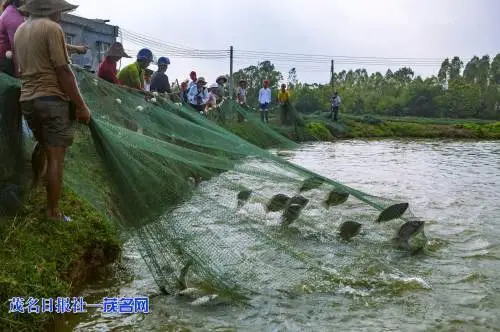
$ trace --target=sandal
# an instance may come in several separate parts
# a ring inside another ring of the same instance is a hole
[[[60,213],[58,217],[48,217],[47,215],[47,219],[48,221],[57,222],[61,222],[59,221],[66,222],[71,222],[72,220],[72,218],[63,214],[64,213]]]

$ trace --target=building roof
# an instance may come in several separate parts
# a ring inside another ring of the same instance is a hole
[[[83,27],[87,30],[98,33],[115,37],[117,37],[119,29],[118,26],[110,25],[106,23],[110,20],[94,19],[89,19],[69,14],[62,14],[62,23],[66,24],[70,24],[78,26]]]

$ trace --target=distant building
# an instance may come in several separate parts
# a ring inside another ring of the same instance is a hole
[[[89,47],[89,51],[84,55],[74,55],[71,57],[73,64],[88,68],[96,72],[100,63],[103,59],[105,54],[111,45],[115,42],[119,32],[119,27],[107,24],[108,20],[90,19],[68,14],[64,14],[62,18],[61,24],[65,34],[67,43],[74,45],[85,45]]]

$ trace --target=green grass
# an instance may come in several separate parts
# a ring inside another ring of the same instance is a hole
[[[335,138],[388,138],[392,137],[409,138],[444,138],[467,139],[500,139],[500,122],[471,119],[457,120],[459,119],[446,119],[412,118],[407,117],[395,118],[393,117],[355,116],[347,114],[342,115],[340,120],[336,123],[329,120],[322,115],[318,114],[314,115],[310,115],[306,117],[307,127],[311,125],[318,126],[318,123],[323,123]]]
[[[22,331],[41,330],[53,321],[54,316],[50,314],[35,315],[21,314],[9,314],[9,299],[16,296],[22,297],[51,298],[69,296],[76,296],[78,291],[98,267],[116,260],[119,255],[121,246],[117,230],[109,221],[70,191],[66,190],[61,201],[61,210],[74,219],[70,223],[47,221],[44,217],[45,194],[41,192],[32,193],[21,211],[14,217],[0,219],[0,330],[11,330]]]

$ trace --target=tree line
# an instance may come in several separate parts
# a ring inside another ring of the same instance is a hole
[[[330,99],[334,91],[338,91],[343,100],[342,111],[357,114],[375,114],[389,116],[404,116],[493,119],[500,120],[500,53],[492,59],[487,55],[480,58],[475,56],[466,64],[458,57],[444,60],[437,74],[427,78],[417,77],[411,68],[403,67],[394,72],[389,70],[384,74],[377,72],[369,74],[365,68],[334,73],[331,84],[310,84],[298,82],[297,71],[292,68],[286,78],[275,67],[271,62],[267,61],[242,69],[234,74],[235,83],[242,79],[247,79],[249,102],[252,106],[257,104],[257,93],[264,79],[270,80],[272,88],[278,89],[280,82],[287,82],[291,89],[294,105],[299,112],[308,113],[328,110],[330,106]]]

